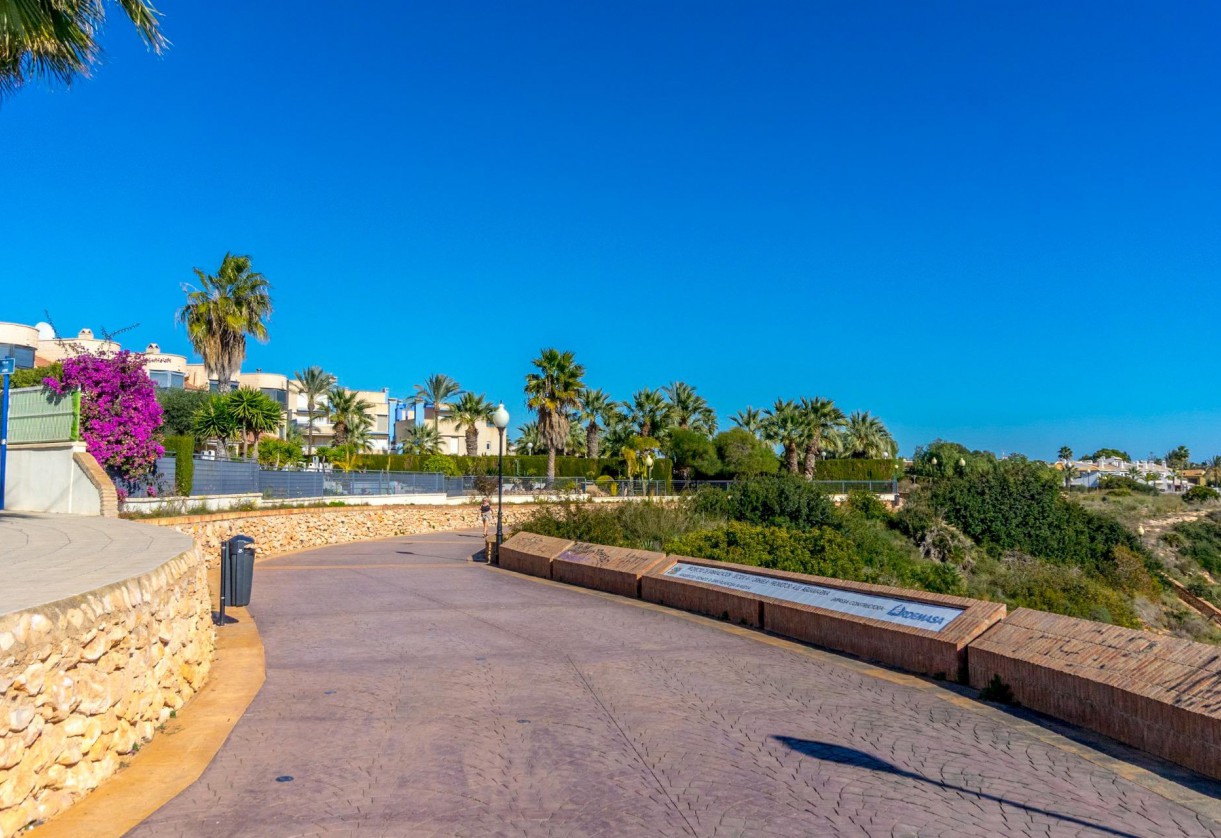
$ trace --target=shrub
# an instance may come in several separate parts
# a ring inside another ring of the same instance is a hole
[[[164,443],[166,454],[175,457],[175,493],[184,497],[190,496],[193,484],[195,440],[193,436],[165,436]]]
[[[990,680],[981,690],[979,696],[981,700],[1004,704],[1014,704],[1014,697],[1011,688],[1002,680],[998,674],[994,674]]]
[[[184,436],[192,434],[195,414],[211,400],[213,394],[206,391],[192,391],[181,389],[161,389],[156,391],[156,398],[163,411],[161,432],[167,436]]]
[[[456,477],[462,475],[462,471],[452,457],[442,454],[434,454],[425,458],[421,464],[421,470],[427,472],[434,472],[443,474],[447,476]]]
[[[300,443],[288,440],[274,439],[264,439],[259,441],[258,454],[258,460],[260,465],[268,467],[279,467],[285,465],[299,463],[304,460],[304,454]]]
[[[705,490],[696,495],[697,508],[708,514],[719,515],[750,524],[808,529],[823,526],[836,521],[834,506],[830,499],[813,484],[795,475],[786,474],[777,476],[764,476],[737,482],[728,490]],[[723,492],[724,498],[718,497],[711,492]]]
[[[722,473],[727,477],[733,479],[778,473],[780,461],[771,447],[743,428],[733,428],[717,435],[713,440],[717,455],[722,464]]]
[[[709,521],[690,504],[658,503],[646,501],[611,505],[576,503],[551,504],[541,507],[519,525],[518,529],[544,535],[598,544],[661,550],[669,539],[706,527]]]
[[[17,388],[39,387],[44,386],[44,379],[51,378],[62,381],[62,365],[59,361],[49,365],[26,369],[15,370],[10,378],[10,387]]]
[[[1220,497],[1214,489],[1204,486],[1194,486],[1182,494],[1183,500],[1188,503],[1203,503],[1217,500]]]
[[[1023,554],[1010,552],[1001,560],[978,564],[969,592],[975,597],[1002,601],[1013,607],[1023,607],[1140,629],[1141,624],[1128,596],[1081,568],[1041,562]]]
[[[861,490],[854,490],[848,494],[846,506],[866,518],[872,520],[888,520],[892,517],[890,510],[877,497],[874,493]]]
[[[1154,495],[1161,494],[1156,487],[1130,477],[1122,476],[1104,476],[1099,479],[1099,488],[1110,490],[1125,490],[1131,493]]]

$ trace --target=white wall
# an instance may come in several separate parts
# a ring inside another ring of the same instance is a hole
[[[98,516],[102,509],[101,498],[96,488],[73,458],[74,453],[86,451],[84,442],[36,443],[8,446],[5,508],[12,511],[51,512]]]

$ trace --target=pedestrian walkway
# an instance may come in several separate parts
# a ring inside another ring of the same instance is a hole
[[[92,591],[149,572],[191,548],[192,540],[184,534],[165,528],[110,518],[0,511],[0,615],[55,602]]]
[[[319,549],[258,563],[251,610],[263,635],[267,665],[266,685],[201,779],[131,832],[133,836],[494,835],[886,835],[1178,836],[1219,834],[1217,785],[1198,779],[1196,790],[939,685],[703,618],[508,573],[471,560],[480,546],[477,534],[446,533]],[[1146,759],[1144,764],[1171,775],[1176,769]]]

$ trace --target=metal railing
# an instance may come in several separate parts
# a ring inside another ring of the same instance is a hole
[[[78,389],[60,396],[42,387],[15,388],[10,391],[10,405],[8,443],[13,444],[75,441],[79,439],[80,407],[80,393]]]

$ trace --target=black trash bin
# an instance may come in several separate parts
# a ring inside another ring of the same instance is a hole
[[[251,596],[254,560],[255,556],[254,539],[244,535],[238,535],[228,539],[225,545],[224,560],[226,573],[222,585],[226,606],[231,607],[237,606],[242,607],[249,605]]]

